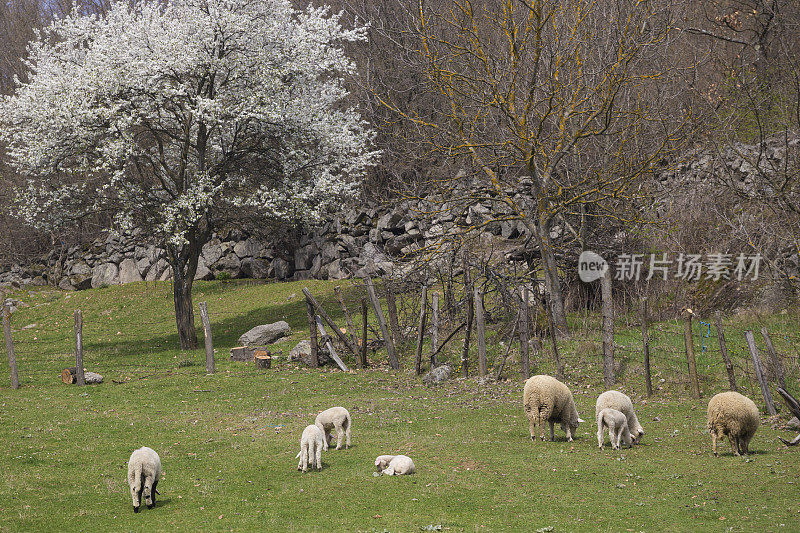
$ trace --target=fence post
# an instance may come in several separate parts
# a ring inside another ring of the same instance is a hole
[[[692,311],[688,307],[685,311],[684,332],[685,347],[688,366],[693,389],[694,396],[699,399],[701,397],[695,358],[692,331]]]
[[[4,334],[5,338],[5,343],[9,361],[11,383],[11,387],[14,389],[19,389],[19,383],[18,372],[12,337],[10,322],[11,312],[8,305],[4,305],[2,310]]]
[[[436,362],[434,354],[437,352],[439,345],[439,293],[435,291],[433,295],[432,306],[431,331],[431,362],[430,360],[431,369],[436,366]]]
[[[760,357],[757,347],[755,343],[752,331],[745,331],[745,337],[753,362],[755,374],[761,389],[767,411],[770,416],[777,414],[768,386],[768,384],[764,375]]]
[[[718,309],[715,313],[715,323],[719,341],[721,354],[727,371],[730,387],[732,391],[737,391],[734,369],[728,354],[722,322],[721,312]]]
[[[523,287],[519,313],[519,321],[520,325],[519,329],[520,343],[520,352],[521,376],[523,380],[527,380],[530,376],[530,362],[529,358],[530,352],[530,331],[529,308],[529,296],[527,287]]]
[[[388,330],[382,308],[381,307],[380,302],[376,294],[373,282],[371,278],[366,278],[366,288],[379,324],[387,349],[390,366],[395,370],[399,369],[399,363],[392,338]]]
[[[80,309],[76,309],[74,312],[74,324],[75,342],[76,346],[75,350],[76,362],[76,383],[81,386],[86,385],[83,364],[83,357],[82,324],[82,314]]]
[[[479,375],[484,377],[487,373],[486,345],[485,342],[485,321],[482,291],[477,286],[474,291],[474,299],[476,322],[476,340],[478,347],[478,357]]]
[[[611,276],[610,271],[606,271],[604,275],[600,278],[601,284],[602,310],[603,348],[604,385],[607,391],[612,388],[615,382],[614,371],[614,317]]]
[[[206,363],[206,371],[209,375],[215,373],[215,365],[213,349],[213,343],[211,327],[207,309],[207,302],[200,302],[199,307],[204,334]]]
[[[384,282],[386,287],[386,294],[387,308],[389,319],[389,325],[390,325],[395,346],[398,344],[402,345],[405,341],[405,337],[399,325],[397,307],[395,295],[389,283]]]
[[[310,367],[319,367],[318,351],[319,347],[317,337],[317,329],[313,305],[308,298],[306,298],[307,318],[308,318],[311,350],[311,354]]]
[[[421,362],[427,314],[427,286],[423,286],[420,301],[420,312],[417,336],[417,341],[415,361],[415,369],[416,375],[421,375]]]
[[[360,368],[367,368],[367,333],[368,325],[367,308],[367,304],[366,299],[362,298],[361,303],[362,320],[363,324],[361,353],[360,358]]]
[[[357,345],[357,337],[352,319],[352,318],[342,296],[340,286],[334,287],[334,291],[339,302],[342,310],[345,317],[348,329],[348,335],[351,339],[354,345]]]
[[[354,347],[350,340],[339,328],[321,305],[316,300],[307,288],[303,287],[302,291],[306,298],[306,300],[312,304],[313,308],[317,310],[319,315],[329,326],[351,354],[355,357],[358,353],[356,347]]]
[[[652,387],[650,367],[650,355],[648,334],[647,325],[647,299],[645,296],[641,302],[641,322],[644,358],[644,375],[647,395],[652,397]]]
[[[465,296],[467,307],[466,330],[461,361],[464,378],[469,376],[469,353],[472,329],[472,323],[474,319],[474,311],[473,288],[469,268],[468,258],[465,251],[463,258],[464,282]]]
[[[775,350],[767,329],[766,326],[762,328],[761,332],[764,339],[767,351],[769,354],[775,370],[775,376],[780,387],[786,390],[785,375],[782,362],[779,356]]]

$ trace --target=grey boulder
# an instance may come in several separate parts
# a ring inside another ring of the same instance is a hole
[[[273,343],[281,338],[289,335],[291,331],[289,324],[284,321],[279,321],[274,323],[256,326],[241,336],[238,341],[240,345],[244,346],[261,345],[265,345]]]

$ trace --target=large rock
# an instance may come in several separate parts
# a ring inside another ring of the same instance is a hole
[[[103,286],[114,285],[119,283],[118,275],[119,271],[117,266],[112,263],[104,263],[97,266],[93,269],[93,274],[91,280],[91,288],[97,288]]]
[[[309,340],[301,340],[290,352],[288,358],[289,361],[295,361],[300,362],[307,366],[311,366],[311,345]],[[320,349],[318,352],[318,359],[319,365],[323,365],[331,363],[332,360],[326,350]]]
[[[269,272],[269,266],[264,260],[249,257],[242,260],[241,265],[241,271],[244,277],[255,279],[267,279]]]
[[[429,386],[436,385],[448,380],[452,374],[452,367],[447,364],[443,364],[438,366],[427,373],[422,379],[423,383]]]
[[[169,264],[166,260],[162,258],[157,260],[149,269],[145,278],[146,281],[154,281],[158,280],[165,271],[169,268]]]
[[[293,269],[291,264],[287,261],[281,258],[277,258],[272,261],[270,269],[273,276],[278,280],[285,280],[289,278],[293,273]]]
[[[201,256],[198,260],[198,263],[194,278],[196,280],[210,280],[214,279],[214,275],[212,271],[207,266],[204,259]]]
[[[119,282],[122,284],[143,281],[143,279],[138,269],[136,262],[133,259],[129,258],[122,261],[119,266]]]
[[[295,270],[306,270],[311,268],[313,264],[314,258],[317,254],[316,248],[312,243],[297,250],[294,256],[294,264]]]
[[[274,323],[257,326],[253,328],[241,336],[238,341],[240,345],[248,346],[257,345],[265,345],[273,343],[283,337],[288,336],[291,332],[289,324],[284,321],[279,321]]]
[[[241,261],[235,253],[228,253],[218,260],[214,266],[215,270],[229,274],[231,278],[237,278],[241,276]]]

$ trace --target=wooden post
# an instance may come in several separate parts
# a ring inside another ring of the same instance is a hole
[[[339,328],[320,304],[316,301],[307,288],[303,288],[302,290],[308,302],[309,300],[313,306],[321,317],[328,325],[330,327],[345,346],[353,355],[355,358],[358,354],[358,351],[353,345],[348,337],[344,335]]]
[[[385,287],[387,306],[389,321],[395,345],[404,343],[404,335],[399,326],[398,316],[395,295],[389,284],[385,282]]]
[[[786,389],[785,376],[782,362],[779,356],[775,350],[767,329],[766,327],[762,327],[761,333],[764,339],[766,348],[768,353],[769,354],[775,370],[775,377],[780,387],[785,390]]]
[[[215,365],[213,349],[213,342],[210,321],[207,310],[207,302],[200,302],[199,307],[204,334],[206,363],[206,370],[207,374],[211,374],[215,373]]]
[[[476,330],[476,341],[478,345],[478,357],[479,375],[484,377],[487,373],[487,361],[486,354],[485,331],[485,317],[482,292],[478,286],[474,291],[475,302]]]
[[[523,287],[519,313],[519,324],[521,371],[522,380],[527,380],[530,376],[530,365],[529,361],[530,349],[530,329],[528,288]]]
[[[737,391],[737,388],[735,378],[734,369],[729,356],[726,345],[726,341],[722,324],[721,312],[718,309],[715,313],[715,322],[721,353],[726,369],[728,376],[730,388],[733,391]]]
[[[437,352],[439,344],[439,293],[436,291],[433,295],[432,308],[431,331],[431,358],[430,365],[432,369],[436,366],[436,361],[434,355]]]
[[[311,349],[310,360],[310,367],[319,367],[319,361],[318,350],[319,346],[317,338],[317,330],[313,305],[308,298],[306,298],[307,318],[308,316]]]
[[[422,293],[420,301],[420,313],[417,337],[417,342],[415,362],[415,367],[416,375],[421,375],[421,361],[427,314],[427,286],[422,286]]]
[[[511,333],[508,340],[508,345],[505,353],[497,369],[495,377],[496,380],[499,380],[502,374],[505,364],[510,352],[513,342],[514,337],[520,320],[514,322]]]
[[[85,379],[83,365],[83,352],[82,329],[82,314],[80,309],[75,309],[74,314],[75,351],[76,361],[76,383],[81,386],[86,384]]]
[[[755,343],[752,331],[745,331],[745,337],[753,361],[754,371],[761,389],[767,411],[770,416],[777,414],[768,386],[766,378],[764,375],[760,357],[757,347]]]
[[[354,346],[357,345],[357,338],[353,322],[351,316],[342,296],[340,286],[336,286],[334,289],[337,299],[339,302],[346,320],[347,325],[348,329],[348,335],[351,339]]]
[[[699,399],[700,397],[700,391],[695,358],[692,331],[692,313],[688,308],[685,312],[686,317],[684,321],[684,337],[686,354],[690,377],[692,383],[694,396]]]
[[[382,308],[379,300],[376,294],[373,282],[371,278],[367,278],[365,282],[368,294],[378,321],[387,349],[390,366],[395,370],[399,369],[399,363],[392,338],[388,330]]]
[[[362,340],[360,363],[360,368],[367,368],[367,334],[368,328],[367,305],[366,299],[361,298],[361,302],[362,322],[363,323]]]
[[[343,371],[348,371],[348,367],[344,363],[338,355],[332,342],[330,337],[328,336],[321,319],[318,314],[315,318],[316,326],[321,337],[321,341],[325,343],[331,357]]]
[[[604,385],[607,390],[612,389],[615,381],[614,370],[614,314],[611,276],[610,271],[607,271],[600,279],[601,284],[602,310],[603,348]]]
[[[464,377],[468,377],[469,373],[469,353],[472,329],[472,323],[474,319],[474,305],[472,285],[467,257],[465,252],[464,257],[465,296],[467,307],[466,330],[461,360],[463,373]]]
[[[650,355],[648,334],[647,325],[647,299],[646,297],[641,300],[641,323],[644,360],[644,375],[647,395],[652,397],[652,387],[650,367]]]
[[[8,305],[4,305],[2,312],[5,343],[9,361],[11,384],[12,389],[19,389],[19,382],[17,365],[14,350],[10,322],[11,312]]]
[[[560,357],[560,355],[557,343],[557,333],[555,329],[552,314],[552,309],[551,305],[547,304],[545,306],[545,311],[547,316],[549,331],[552,343],[554,361],[556,369],[557,378],[561,380],[565,379],[563,366]]]

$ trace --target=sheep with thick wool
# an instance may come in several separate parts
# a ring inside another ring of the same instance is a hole
[[[315,425],[308,425],[302,433],[300,442],[301,448],[296,458],[300,458],[297,469],[303,472],[307,472],[309,465],[313,468],[322,469],[321,454],[325,437],[323,431]]]
[[[349,448],[351,437],[351,418],[349,412],[344,407],[332,407],[318,414],[315,420],[315,424],[324,434],[324,450],[328,450],[329,443],[331,438],[331,432],[334,428],[337,433],[337,451],[341,448],[343,442],[346,442],[345,447]]]
[[[156,498],[156,494],[160,494],[156,489],[159,480],[161,475],[161,463],[159,455],[152,449],[148,447],[141,447],[133,452],[129,458],[127,479],[129,484],[133,503],[133,509],[135,513],[139,513],[142,496],[144,496],[147,507],[151,509],[155,506]]]
[[[403,455],[380,455],[375,460],[375,464],[377,472],[387,475],[409,475],[415,473],[415,466],[413,461],[410,457]]]
[[[629,396],[619,391],[614,390],[610,390],[601,394],[598,398],[596,404],[596,417],[604,409],[608,408],[616,410],[622,413],[626,416],[628,428],[634,444],[638,444],[642,436],[645,432],[638,420],[633,407],[633,404]]]
[[[525,412],[529,420],[530,438],[535,441],[536,435],[535,425],[539,424],[541,431],[541,439],[545,440],[545,422],[549,423],[550,435],[550,440],[554,441],[554,423],[559,422],[566,435],[568,441],[573,441],[573,435],[576,431],[580,422],[584,422],[579,417],[572,394],[567,386],[552,376],[544,375],[536,375],[526,381],[523,394],[523,404]]]
[[[737,392],[728,391],[715,395],[709,402],[707,412],[707,426],[712,438],[713,453],[717,457],[717,441],[727,436],[730,442],[732,451],[735,456],[749,453],[749,443],[758,429],[760,422],[759,410],[752,400]]]
[[[598,447],[602,450],[604,440],[603,433],[607,427],[612,449],[620,449],[622,443],[632,447],[632,437],[630,433],[626,416],[621,412],[614,409],[607,408],[600,411],[597,415],[597,419],[598,431],[597,435],[598,439]]]

